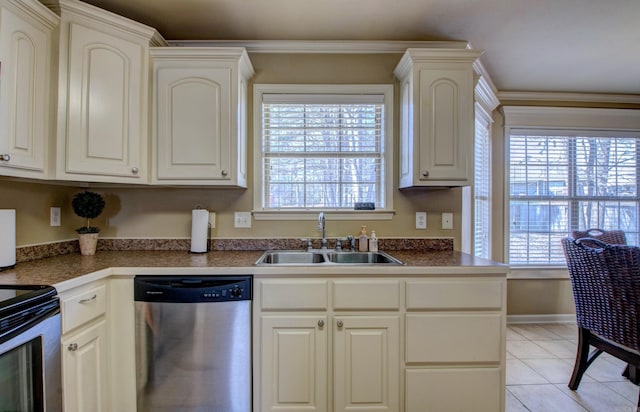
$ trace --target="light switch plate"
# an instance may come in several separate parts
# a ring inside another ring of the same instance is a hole
[[[234,215],[234,227],[237,228],[251,228],[251,212],[235,212]]]
[[[453,229],[453,214],[451,213],[442,213],[442,229],[449,230]]]
[[[426,212],[416,212],[415,215],[415,228],[418,229],[426,229],[427,227],[427,216]]]

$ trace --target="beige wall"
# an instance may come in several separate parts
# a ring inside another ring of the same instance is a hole
[[[190,237],[191,209],[200,206],[216,212],[216,227],[213,231],[213,237],[318,237],[314,221],[253,221],[252,229],[237,229],[233,227],[233,212],[238,211],[249,211],[253,209],[252,167],[249,171],[249,189],[165,188],[149,187],[122,188],[112,187],[95,187],[91,189],[105,195],[107,206],[104,213],[94,223],[102,228],[101,236],[131,238]],[[311,54],[307,55],[251,54],[251,59],[256,73],[252,83],[367,84],[395,84],[393,71],[400,58],[400,54],[348,55]],[[327,237],[357,235],[360,225],[365,224],[368,230],[375,230],[379,237],[454,237],[456,250],[460,243],[461,189],[413,190],[394,190],[394,206],[396,213],[391,221],[333,221],[327,216]],[[83,222],[70,212],[70,198],[78,189],[56,185],[13,183],[0,181],[0,188],[3,192],[4,207],[19,209],[18,246],[76,237],[73,230]],[[63,207],[63,228],[49,228],[48,207],[56,203]],[[454,212],[454,230],[440,230],[440,216],[442,212]],[[428,215],[428,229],[415,230],[415,211],[426,211]],[[253,127],[249,124],[249,159],[251,159]],[[395,103],[394,114],[395,136],[398,129],[398,107]],[[395,158],[393,187],[397,187],[397,156]],[[11,190],[12,196],[4,196],[5,188]],[[28,214],[28,223],[23,219]]]
[[[71,238],[75,238],[74,225],[81,226],[81,220],[73,215],[70,205],[71,198],[76,189],[70,187],[40,183],[31,183],[6,180],[0,180],[0,209],[16,209],[16,245],[20,246],[52,242]],[[49,223],[50,207],[61,207],[61,219],[62,225],[58,227],[51,227]]]

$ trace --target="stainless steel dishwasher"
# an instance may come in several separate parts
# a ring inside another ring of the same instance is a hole
[[[237,276],[135,276],[134,289],[136,312],[136,352],[138,411],[177,411],[251,412],[251,315],[252,275]]]

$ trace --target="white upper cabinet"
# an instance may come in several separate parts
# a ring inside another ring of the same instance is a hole
[[[154,29],[75,0],[61,0],[60,59],[58,123],[57,178],[61,180],[72,180],[117,183],[148,183],[148,108],[149,84],[148,51],[150,45],[160,45],[165,43]]]
[[[464,186],[471,185],[473,181],[474,91],[474,77],[473,64],[481,53],[477,51],[466,49],[408,49],[393,72],[400,82],[400,165],[399,188],[426,186]]]
[[[154,76],[152,150],[153,171],[152,180],[153,184],[231,186],[246,187],[247,177],[246,129],[247,125],[247,83],[254,73],[252,65],[244,48],[205,48],[178,47],[174,48],[152,48],[151,52]]]
[[[49,178],[49,169],[52,165],[48,156],[52,130],[51,124],[52,82],[54,78],[52,68],[52,33],[58,25],[59,18],[39,2],[32,0],[1,0],[0,5],[0,60],[1,64],[0,111],[0,175],[44,179]]]

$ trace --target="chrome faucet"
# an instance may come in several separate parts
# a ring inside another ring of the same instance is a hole
[[[320,212],[318,216],[318,230],[321,230],[322,234],[321,247],[321,249],[326,250],[327,248],[327,242],[325,228],[325,220],[324,213]]]

